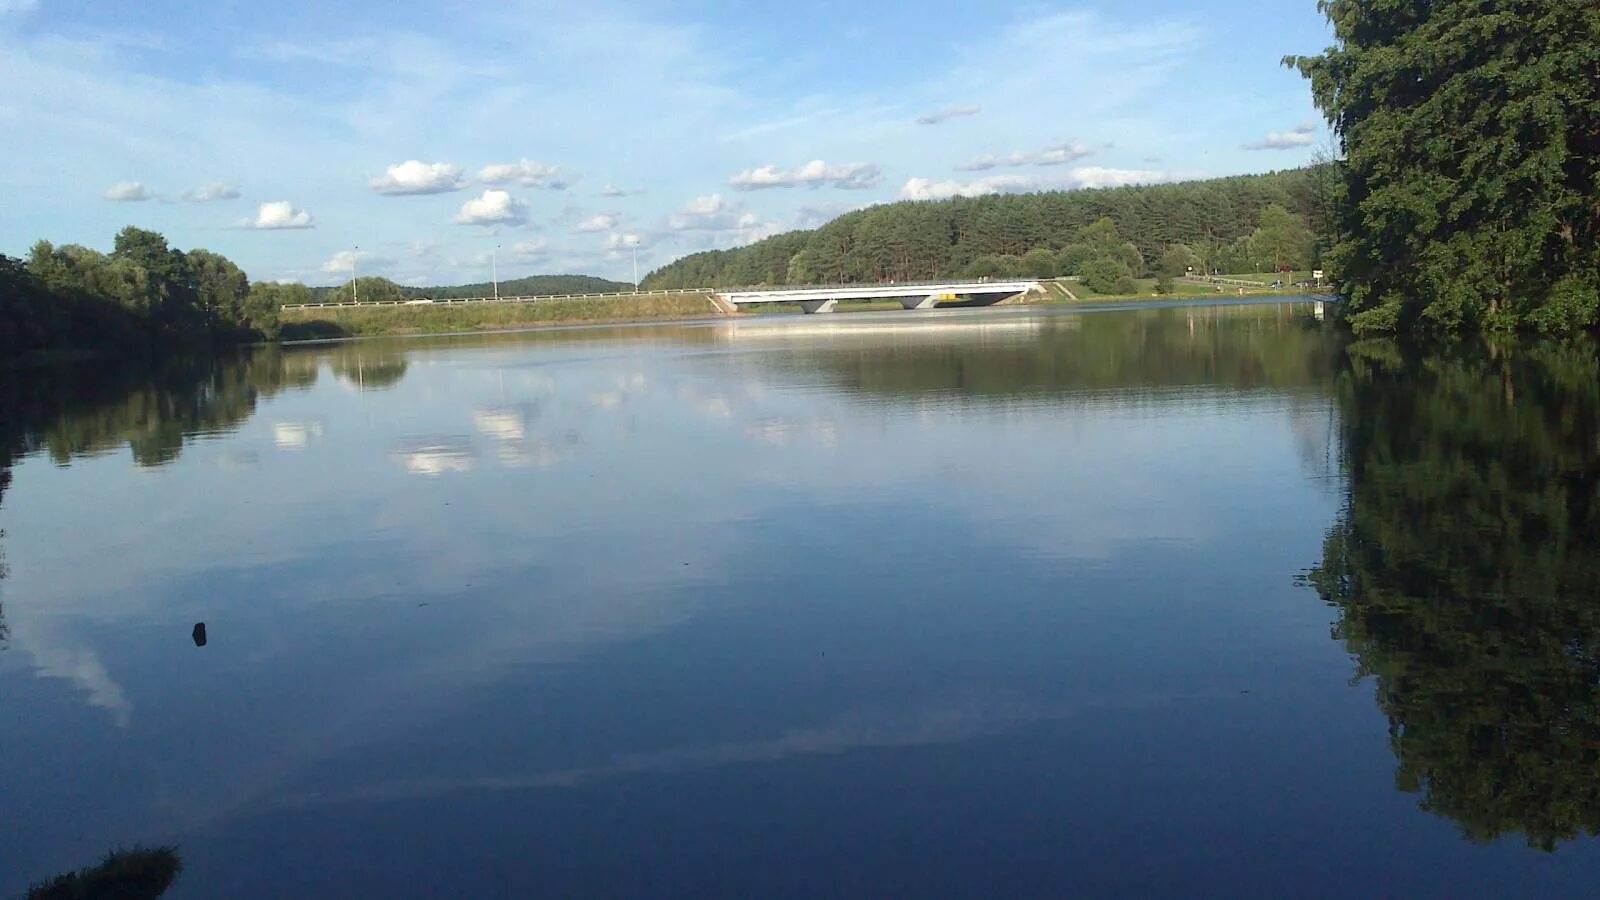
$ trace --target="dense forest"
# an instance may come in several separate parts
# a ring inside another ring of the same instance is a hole
[[[1361,677],[1373,677],[1398,764],[1397,785],[1420,796],[1423,808],[1459,822],[1469,837],[1485,842],[1516,833],[1546,849],[1600,831],[1600,607],[1595,601],[1600,572],[1600,360],[1593,340],[1577,339],[1521,345],[1462,343],[1425,353],[1391,340],[1372,339],[1352,345],[1336,384],[1348,485],[1346,508],[1327,538],[1324,558],[1309,580],[1339,614],[1335,635],[1345,643]]]
[[[1359,333],[1424,332],[1526,328],[1553,333],[1593,326],[1600,320],[1600,5],[1574,0],[1436,0],[1432,2],[1374,3],[1363,0],[1326,0],[1320,5],[1334,29],[1335,45],[1320,56],[1285,60],[1310,79],[1315,98],[1343,143],[1339,212],[1344,237],[1330,257],[1348,298],[1348,322]]]
[[[847,214],[815,230],[782,234],[739,249],[693,254],[654,272],[642,282],[649,289],[912,280],[960,276],[1030,276],[1077,275],[1108,283],[1151,274],[1180,275],[1187,271],[1268,272],[1310,268],[1331,241],[1338,174],[1330,164],[1305,169],[1177,184],[892,203]]]

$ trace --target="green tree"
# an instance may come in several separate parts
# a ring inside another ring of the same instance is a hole
[[[1310,80],[1313,94],[1342,142],[1344,185],[1340,230],[1346,236],[1333,251],[1333,266],[1343,280],[1351,326],[1360,333],[1406,330],[1444,331],[1527,326],[1556,333],[1595,324],[1600,306],[1600,7],[1576,0],[1435,0],[1426,3],[1323,0],[1318,4],[1334,28],[1335,44],[1319,56],[1285,59]]]
[[[1304,219],[1291,213],[1281,205],[1271,204],[1263,210],[1259,226],[1249,239],[1250,248],[1262,271],[1278,272],[1310,268],[1315,241]]]
[[[208,321],[217,326],[236,331],[249,328],[249,318],[246,308],[250,290],[249,279],[239,267],[223,256],[204,250],[192,250],[187,255],[187,266],[192,275],[196,293],[196,302]]]
[[[1083,267],[1081,276],[1083,284],[1093,291],[1100,294],[1131,293],[1134,289],[1130,271],[1125,262],[1118,257],[1110,256],[1102,256],[1091,261]]]
[[[346,282],[335,288],[327,299],[327,302],[349,302],[355,298],[364,303],[369,302],[403,300],[411,296],[405,288],[387,278],[363,276],[356,280],[354,293],[352,289],[352,282]]]
[[[1199,256],[1188,246],[1183,244],[1171,244],[1164,251],[1159,269],[1159,274],[1169,280],[1186,275],[1191,268],[1198,271],[1203,269],[1203,263]]]
[[[1045,248],[1035,248],[1022,257],[1022,271],[1026,276],[1034,278],[1050,278],[1058,274],[1058,259],[1056,254]]]

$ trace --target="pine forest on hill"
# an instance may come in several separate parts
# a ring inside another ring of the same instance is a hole
[[[781,234],[738,249],[697,253],[661,268],[644,279],[644,289],[899,281],[968,276],[1102,276],[1115,280],[1155,273],[1182,274],[1192,265],[1196,271],[1259,272],[1310,268],[1331,242],[1337,174],[1331,165],[1303,169],[1175,184],[892,203],[848,213],[815,230]]]

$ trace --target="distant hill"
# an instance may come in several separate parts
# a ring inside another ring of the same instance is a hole
[[[518,296],[605,293],[632,291],[634,285],[586,275],[540,275],[500,281],[499,292],[502,296]],[[365,298],[384,298],[388,297],[454,299],[492,296],[496,290],[491,282],[453,286],[415,287],[397,285],[385,279],[361,277],[361,295]],[[313,303],[327,302],[341,294],[348,300],[351,285],[347,282],[339,286],[310,288]]]
[[[1172,184],[890,203],[848,213],[815,230],[781,234],[742,248],[691,254],[652,273],[642,281],[645,290],[819,283],[904,281],[963,276],[1077,274],[1070,248],[1085,239],[1084,229],[1110,219],[1115,234],[1138,250],[1128,263],[1134,277],[1155,270],[1173,250],[1203,267],[1232,271],[1262,271],[1249,243],[1268,207],[1282,206],[1324,247],[1328,242],[1335,174],[1329,165],[1295,170]]]

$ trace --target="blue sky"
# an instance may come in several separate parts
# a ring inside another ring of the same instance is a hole
[[[1312,0],[1221,0],[1200,5],[1163,0],[1032,3],[938,0],[799,4],[588,0],[483,4],[400,2],[179,3],[174,0],[0,0],[0,127],[8,137],[0,171],[0,253],[22,256],[37,238],[104,248],[126,223],[163,231],[180,248],[206,247],[235,259],[255,278],[335,283],[348,277],[353,255],[363,272],[415,284],[487,281],[492,250],[502,277],[567,271],[630,279],[635,244],[642,272],[695,250],[735,246],[865,206],[900,199],[1158,181],[1272,170],[1304,164],[1328,140],[1302,80],[1278,64],[1283,54],[1319,51],[1330,35]]]

